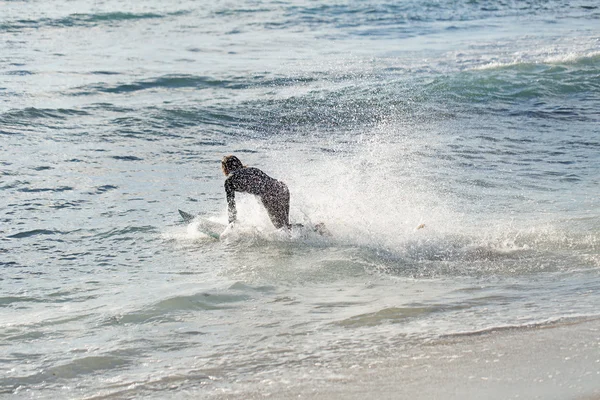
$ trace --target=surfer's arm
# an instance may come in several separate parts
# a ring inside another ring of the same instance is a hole
[[[230,179],[225,179],[225,189],[228,206],[228,222],[231,223],[236,221],[237,214],[235,200],[235,190],[233,184]]]

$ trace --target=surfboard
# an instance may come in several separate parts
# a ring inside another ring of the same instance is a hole
[[[198,231],[214,239],[219,240],[221,233],[226,229],[226,225],[217,222],[211,221],[205,218],[191,214],[181,210],[178,211],[185,223],[190,223],[194,222]]]
[[[202,233],[215,239],[219,240],[227,227],[227,225],[212,221],[202,217],[199,215],[195,215],[181,210],[177,210],[185,223],[194,223],[197,230]],[[319,223],[315,224],[306,225],[300,224],[291,224],[291,230],[300,234],[312,232],[322,236],[326,236],[328,237],[332,236],[328,229],[325,227],[324,223]]]

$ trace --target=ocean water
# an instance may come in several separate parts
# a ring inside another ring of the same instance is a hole
[[[270,386],[291,387],[299,381],[318,387],[368,363],[383,362],[401,352],[440,341],[504,329],[533,329],[600,318],[600,10],[597,1],[460,1],[256,0],[159,2],[3,0],[0,7],[0,397],[13,398],[216,398],[273,395]],[[213,221],[227,221],[220,158],[229,153],[289,184],[292,222],[324,222],[333,236],[276,232],[255,198],[239,196],[239,224],[228,238],[217,242],[180,221],[177,209],[198,213]],[[562,399],[582,393],[581,380],[559,392]],[[597,344],[590,344],[590,356],[600,358]]]

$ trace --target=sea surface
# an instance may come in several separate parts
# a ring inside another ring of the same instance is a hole
[[[383,361],[397,353],[448,338],[506,329],[528,329],[600,319],[600,3],[591,0],[505,1],[234,0],[228,1],[0,0],[0,398],[223,398],[248,391],[269,396],[269,386],[342,379],[350,368]],[[224,240],[214,240],[179,220],[178,208],[226,224],[226,205],[220,161],[228,153],[286,183],[291,191],[291,221],[309,225],[322,221],[333,235],[275,231],[257,200],[238,194],[239,222]],[[580,393],[577,381],[561,398]],[[589,348],[590,358],[600,354],[598,344]]]

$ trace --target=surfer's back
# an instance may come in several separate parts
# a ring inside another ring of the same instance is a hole
[[[269,193],[272,189],[274,185],[277,185],[278,181],[272,178],[258,168],[251,167],[241,168],[230,173],[225,182],[226,189],[229,187],[235,191],[240,192],[244,192],[259,196],[263,196]]]

